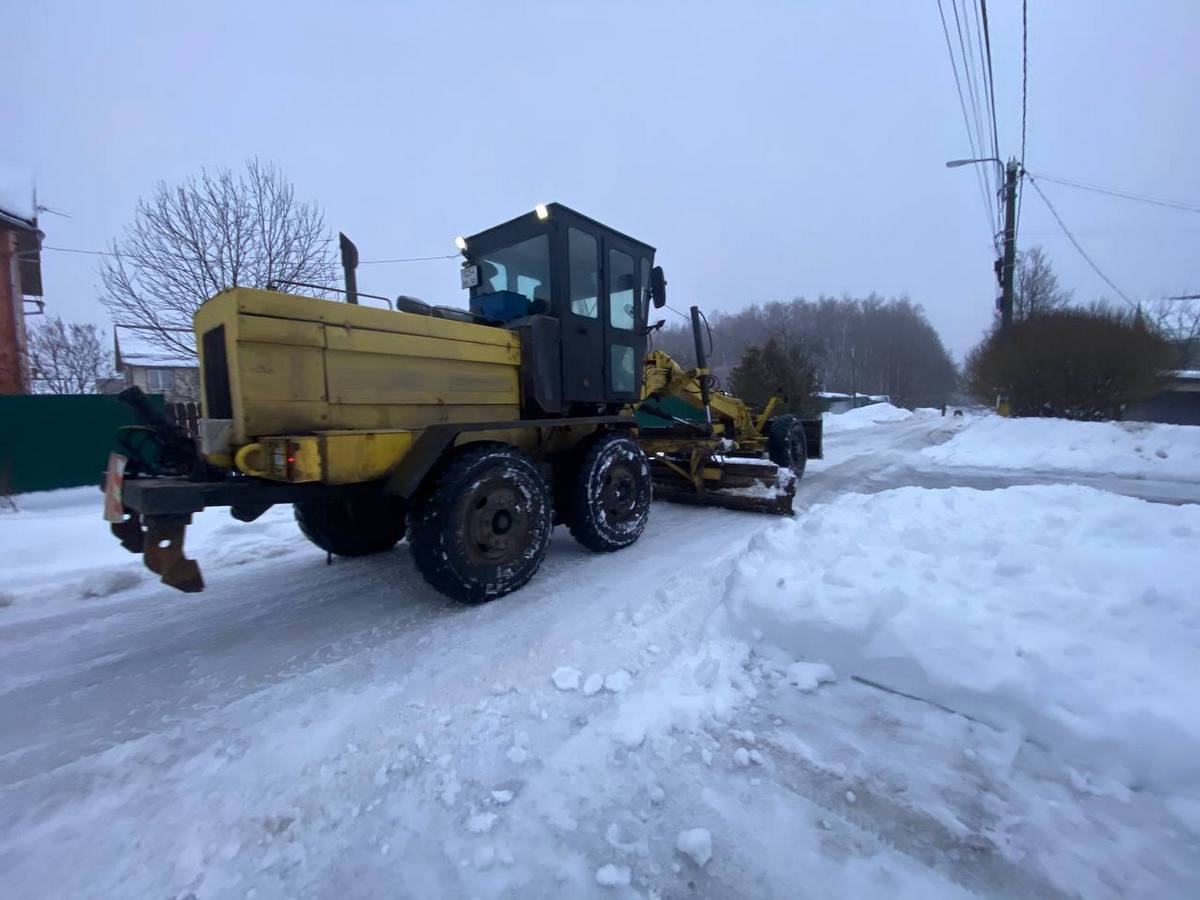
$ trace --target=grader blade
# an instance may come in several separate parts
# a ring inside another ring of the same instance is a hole
[[[693,479],[678,463],[660,458],[651,458],[651,469],[655,497],[673,502],[720,507],[742,511],[792,516],[792,504],[796,489],[796,480],[791,471],[771,464],[715,459],[708,461]]]

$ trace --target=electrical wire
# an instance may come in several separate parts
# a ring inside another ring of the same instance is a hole
[[[382,260],[367,260],[358,262],[361,265],[404,263],[445,259],[453,259],[458,258],[462,255],[457,253],[434,256],[390,259]]]
[[[937,0],[938,9],[948,53],[950,60],[958,98],[971,152],[973,157],[979,156],[975,143],[971,128],[960,77],[941,0]],[[992,208],[983,185],[982,175],[976,171],[977,183],[979,187],[992,244],[994,251],[996,234],[993,223]]]
[[[1045,181],[1129,200],[1190,212],[1200,212],[1200,206],[1192,205],[1148,196],[1113,188],[1109,188],[1065,179],[1048,176],[1038,173],[1026,173]]]
[[[974,123],[975,146],[979,149],[978,156],[987,155],[985,129],[979,103],[979,88],[982,84],[982,78],[975,77],[976,67],[969,19],[964,11],[960,18],[957,0],[951,0],[959,43],[959,47]],[[998,196],[998,186],[990,169],[976,169],[977,176],[983,185],[990,221],[999,222],[999,213],[991,198]],[[993,246],[995,241],[993,227]]]
[[[983,33],[986,51],[986,71],[988,83],[994,157],[999,159],[998,131],[996,111],[992,57],[986,0],[979,0],[979,6],[982,14],[983,28]]]
[[[1022,0],[1022,101],[1020,156],[1019,161],[1022,173],[1024,172],[1026,151],[1027,117],[1028,54],[1028,22],[1027,12],[1028,4],[1027,0]],[[1015,220],[1015,226],[1018,231],[1023,197],[1022,182],[1018,180],[1017,208]]]
[[[125,255],[118,252],[94,250],[47,245],[43,245],[40,248],[24,251],[17,255],[33,256],[42,251],[49,251],[119,258]],[[359,265],[387,264],[416,262],[458,258],[461,254],[454,253],[444,255],[375,260],[360,260]]]
[[[1044,202],[1063,232],[1083,258],[1102,280],[1106,283],[1131,307],[1136,309],[1137,305],[1103,272],[1081,246],[1078,241],[1070,231],[1053,205],[1043,191],[1035,178],[1028,173],[1024,173],[1030,183]]]

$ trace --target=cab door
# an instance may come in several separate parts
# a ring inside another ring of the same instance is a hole
[[[603,310],[601,283],[601,240],[591,230],[572,224],[567,227],[567,293],[565,306],[560,317],[563,377],[563,399],[569,403],[601,403],[605,400],[604,341],[605,320]]]
[[[604,272],[603,313],[605,336],[604,361],[605,399],[609,401],[633,401],[640,398],[642,368],[646,342],[641,268],[648,270],[648,260],[643,267],[643,249],[612,234],[604,240]]]

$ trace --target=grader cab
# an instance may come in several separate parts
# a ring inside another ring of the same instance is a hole
[[[698,437],[674,445],[665,433],[644,451],[634,413],[645,400],[650,308],[665,304],[665,280],[650,247],[556,203],[456,242],[464,257],[460,280],[469,293],[469,309],[432,306],[402,295],[391,310],[358,305],[353,244],[342,238],[346,281],[346,303],[248,287],[224,290],[200,306],[193,320],[203,388],[199,442],[182,435],[134,394],[127,398],[142,410],[143,424],[122,433],[123,455],[113,457],[106,481],[106,514],[117,537],[169,585],[189,592],[204,588],[199,566],[184,555],[184,537],[192,515],[210,506],[228,506],[236,519],[251,521],[276,503],[291,503],[302,534],[332,556],[360,556],[388,550],[407,535],[416,567],[435,588],[456,599],[477,603],[522,587],[541,565],[554,524],[565,523],[579,543],[594,551],[616,551],[636,541],[646,525],[652,493],[652,468],[669,473]],[[737,445],[719,424],[707,434],[716,449],[732,452]]]

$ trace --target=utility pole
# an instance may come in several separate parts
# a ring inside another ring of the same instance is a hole
[[[1006,175],[1004,190],[1005,222],[1003,253],[1000,269],[1001,297],[1000,296],[1001,330],[1003,334],[1010,334],[1013,321],[1015,264],[1016,260],[1016,197],[1019,166],[1016,160],[1010,159],[1005,169]]]

